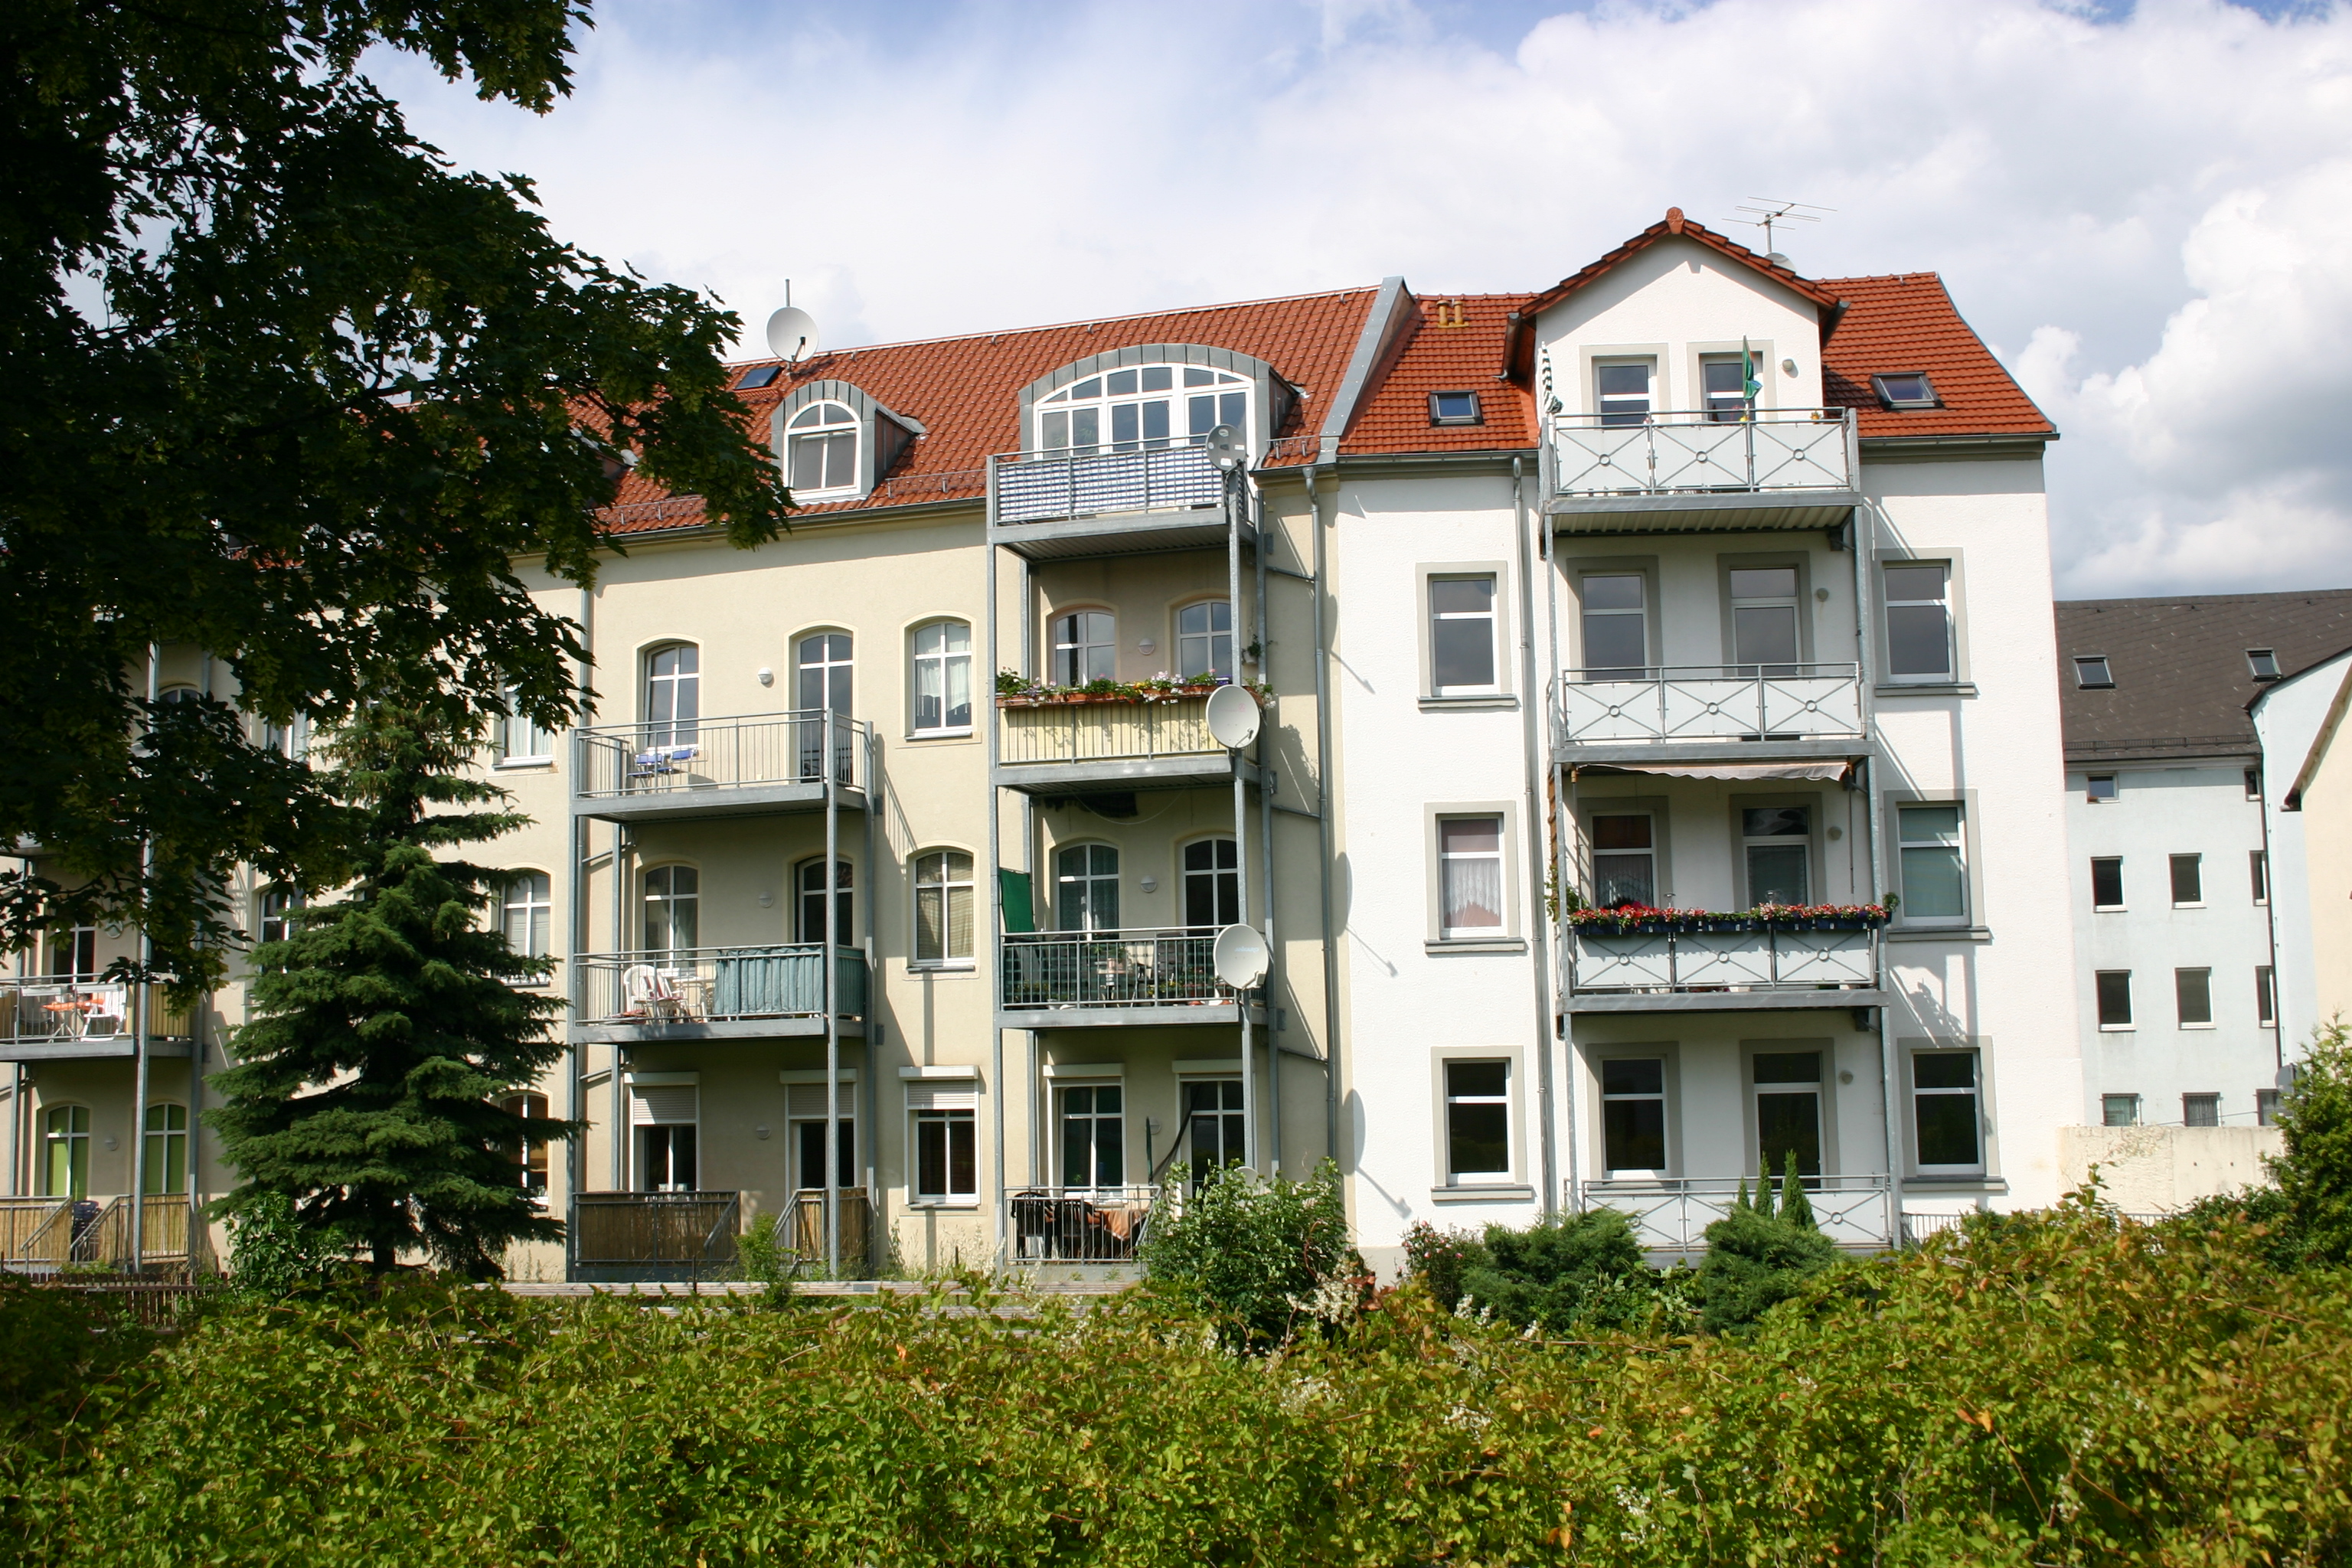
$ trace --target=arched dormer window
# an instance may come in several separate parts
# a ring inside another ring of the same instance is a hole
[[[842,404],[827,401],[811,405],[792,416],[787,426],[791,446],[788,482],[797,496],[812,496],[823,492],[856,489],[857,485],[856,419],[851,411]]]
[[[1112,370],[1088,377],[1038,400],[1036,445],[1041,451],[1071,448],[1078,452],[1157,450],[1175,446],[1198,445],[1221,423],[1249,435],[1250,384],[1243,375],[1205,365],[1150,364]]]
[[[898,414],[850,383],[825,378],[803,384],[783,400],[772,416],[772,436],[781,466],[797,500],[834,501],[858,500],[871,493],[925,429],[918,420]]]

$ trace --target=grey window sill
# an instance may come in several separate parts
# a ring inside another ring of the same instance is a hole
[[[2129,1024],[2122,1025],[2111,1025],[2102,1024],[2097,1026],[2098,1032],[2111,1034],[2135,1033],[2137,1026]]]
[[[1527,941],[1514,938],[1498,940],[1436,940],[1424,942],[1424,951],[1431,955],[1468,954],[1524,953],[1528,948]]]
[[[2005,1180],[1982,1174],[1971,1175],[1930,1175],[1912,1174],[1904,1178],[1902,1184],[1905,1190],[1927,1189],[1947,1191],[1957,1189],[2004,1194],[2008,1188]]]
[[[960,1197],[949,1199],[913,1197],[908,1200],[908,1206],[910,1211],[925,1212],[977,1213],[982,1206],[976,1199]],[[818,1127],[822,1132],[821,1119]]]
[[[1939,927],[1931,926],[1902,927],[1889,927],[1884,932],[1884,941],[1891,942],[1990,942],[1993,937],[1989,928],[1975,926],[1959,926]]]
[[[905,738],[910,743],[916,743],[946,741],[971,740],[975,737],[975,731],[968,727],[960,729],[909,732]]]
[[[1518,704],[1515,695],[1506,693],[1463,696],[1423,696],[1418,700],[1422,710],[1515,710]]]
[[[521,771],[530,770],[552,772],[556,760],[552,757],[503,759],[493,763],[493,768],[497,771]]]
[[[908,974],[933,975],[967,975],[978,973],[977,964],[970,962],[951,963],[924,963],[910,961],[906,964]]]
[[[1439,1203],[1533,1201],[1536,1194],[1532,1186],[1521,1184],[1437,1186],[1431,1190],[1432,1202]]]
[[[1935,682],[1876,684],[1873,694],[1878,697],[1925,696],[1949,696],[1974,698],[1979,695],[1978,687],[1972,682]]]

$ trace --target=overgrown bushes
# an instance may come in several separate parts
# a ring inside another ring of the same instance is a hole
[[[1337,1166],[1328,1159],[1305,1181],[1258,1178],[1236,1167],[1202,1184],[1179,1204],[1172,1190],[1161,1195],[1139,1257],[1157,1289],[1213,1321],[1230,1344],[1264,1349],[1288,1341],[1304,1321],[1335,1325],[1352,1316],[1365,1289],[1367,1270],[1351,1245]]]

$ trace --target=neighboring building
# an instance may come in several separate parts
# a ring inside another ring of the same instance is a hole
[[[528,1091],[591,1125],[569,1150],[518,1152],[517,1178],[576,1221],[567,1255],[518,1258],[520,1271],[606,1278],[700,1267],[703,1237],[770,1215],[804,1252],[866,1264],[1129,1262],[1153,1185],[1236,1160],[1299,1175],[1336,1157],[1365,1255],[1392,1268],[1411,1224],[1526,1223],[1566,1206],[1622,1205],[1656,1251],[1685,1249],[1755,1168],[1796,1155],[1832,1234],[1858,1247],[1897,1240],[1904,1213],[2044,1205],[2060,1192],[2057,1129],[2082,1114],[2069,924],[2051,869],[2064,855],[2041,452],[2056,433],[1968,328],[1933,274],[1818,281],[1675,212],[1557,287],[1520,295],[1417,296],[1398,278],[1375,288],[758,363],[737,377],[803,504],[789,536],[747,553],[632,474],[609,516],[625,543],[590,592],[543,584],[593,651],[594,717],[570,736],[509,724],[485,765],[536,822],[497,850],[520,871],[499,913],[513,941],[559,958],[572,1004],[566,1068]],[[132,1075],[121,1031],[44,1029],[43,1000],[114,952],[28,956],[16,994],[13,1176],[26,1226],[55,1225],[57,1197],[123,1192]],[[1900,894],[1891,926],[1794,914],[1655,934],[1565,928],[1547,905],[1862,906]],[[235,988],[154,1050],[150,1099],[201,1110],[187,1063],[214,1061],[238,1010]],[[1238,993],[1217,974],[1214,934],[1245,921],[1270,939],[1264,982]],[[203,1195],[228,1184],[207,1139],[189,1134],[150,1163]],[[1238,682],[1260,693],[1255,738],[1221,743],[1208,692]],[[210,664],[174,651],[165,678],[205,685]],[[249,926],[272,918],[271,889],[239,887]]]
[[[2307,971],[2286,951],[2298,940],[2279,915],[2302,857],[2279,844],[2275,795],[2290,782],[2267,767],[2248,702],[2272,697],[2274,682],[2352,641],[2352,592],[2327,592],[2064,602],[2055,606],[2068,788],[2069,876],[2085,1068],[2084,1121],[2104,1125],[2252,1125],[2268,1121],[2280,1082],[2283,1011],[2288,1047],[2308,1028]]]
[[[2249,707],[2262,745],[2266,814],[2276,875],[2271,907],[2277,952],[2278,1005],[2284,1063],[2292,1068],[2315,1029],[2352,1015],[2352,745],[2344,739],[2347,708],[2352,705],[2352,647],[2312,662],[2263,691]]]

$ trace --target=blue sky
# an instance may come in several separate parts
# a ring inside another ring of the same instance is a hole
[[[1736,235],[1737,205],[1760,194],[1837,209],[1781,242],[1800,269],[1823,276],[1931,269],[2066,432],[2050,458],[2054,551],[2064,594],[2130,594],[2352,584],[2352,453],[2336,415],[2352,394],[2352,11],[2338,4],[2019,0],[1338,0],[1244,4],[730,4],[717,0],[607,0],[580,47],[578,90],[546,118],[481,103],[397,59],[376,68],[422,132],[465,165],[531,174],[560,234],[656,278],[710,289],[755,324],[792,289],[837,346],[1360,284],[1396,272],[1430,293],[1541,287],[1675,205]]]

